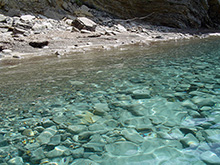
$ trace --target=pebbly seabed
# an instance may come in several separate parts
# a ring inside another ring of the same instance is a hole
[[[147,47],[133,47],[127,50],[117,50],[98,52],[92,52],[80,56],[74,55],[61,58],[51,58],[47,60],[37,61],[30,60],[25,63],[0,68],[0,111],[1,115],[0,124],[0,162],[11,164],[69,164],[73,165],[92,164],[115,165],[129,164],[220,164],[220,129],[219,125],[220,99],[220,53],[220,39],[204,39],[198,41],[168,44],[162,43],[151,48]]]

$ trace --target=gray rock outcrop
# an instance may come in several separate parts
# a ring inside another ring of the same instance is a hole
[[[152,0],[141,1],[133,0],[126,0],[128,1],[120,0],[83,0],[86,4],[105,11],[125,19],[137,17],[145,17],[144,21],[145,20],[154,24],[158,25],[162,25],[180,28],[184,28],[191,27],[195,28],[206,27],[211,27],[215,24],[220,24],[220,18],[219,14],[220,8],[220,2],[217,0]]]
[[[143,20],[157,25],[163,25],[173,27],[182,28],[186,28],[190,27],[195,28],[208,27],[218,27],[220,23],[220,18],[219,14],[220,10],[220,4],[219,0],[152,0],[147,0],[143,1],[131,0],[123,1],[125,0],[82,0],[78,1],[68,0],[43,0],[39,1],[33,0],[0,0],[0,12],[12,16],[17,15],[22,12],[25,12],[41,14],[52,18],[61,19],[67,15],[74,15],[82,16],[82,11],[84,16],[92,16],[92,14],[88,12],[88,9],[83,5],[82,9],[78,10],[77,8],[77,4],[85,4],[93,7],[100,10],[105,11],[121,18],[128,19],[138,17],[143,17]]]

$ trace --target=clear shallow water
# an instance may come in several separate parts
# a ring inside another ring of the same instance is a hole
[[[130,164],[220,164],[220,114],[220,39],[208,39],[205,40],[154,45],[150,48],[142,47],[132,47],[128,49],[84,54],[76,54],[58,59],[53,57],[41,60],[37,59],[21,62],[0,61],[0,112],[1,116],[0,123],[0,162],[6,162],[18,164],[22,162],[33,164],[50,164],[54,163],[61,164]]]

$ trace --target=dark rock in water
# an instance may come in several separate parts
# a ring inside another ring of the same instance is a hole
[[[40,42],[36,41],[37,42],[30,42],[29,45],[35,48],[43,48],[43,47],[48,45],[50,43],[47,41]]]

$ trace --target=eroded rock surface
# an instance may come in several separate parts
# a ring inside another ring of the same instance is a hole
[[[207,0],[209,1],[201,0],[148,0],[144,1],[128,0],[127,1],[121,0],[82,0],[87,4],[108,12],[117,16],[124,18],[144,17],[149,16],[143,19],[154,24],[181,28],[192,27],[196,28],[214,26],[213,22],[216,23],[220,23],[220,20],[218,15],[220,8],[220,2],[217,0]]]

